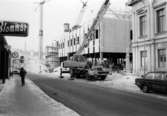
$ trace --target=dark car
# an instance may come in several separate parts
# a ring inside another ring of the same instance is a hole
[[[95,66],[91,68],[88,72],[88,79],[91,80],[105,80],[108,74],[108,71],[105,71],[103,67],[101,66]]]
[[[155,72],[149,72],[143,75],[142,78],[137,78],[135,79],[135,83],[142,91],[146,93],[154,90],[163,92],[167,92],[167,72],[159,71]]]
[[[19,75],[20,73],[20,71],[19,70],[15,70],[11,72],[11,75],[15,74]]]

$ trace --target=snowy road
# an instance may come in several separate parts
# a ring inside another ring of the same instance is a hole
[[[74,110],[82,116],[155,116],[159,115],[162,116],[166,116],[167,112],[166,108],[167,106],[167,101],[165,100],[150,96],[149,96],[142,94],[123,91],[115,89],[109,88],[100,87],[96,85],[78,82],[75,81],[65,80],[46,78],[40,78],[40,76],[36,75],[31,75],[31,76],[36,84],[50,96],[56,100],[63,103],[65,105],[70,108]]]

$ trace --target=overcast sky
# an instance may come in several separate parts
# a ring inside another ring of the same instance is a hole
[[[37,2],[41,0],[0,0],[0,20],[18,21],[23,22],[28,22],[30,27],[29,30],[29,36],[27,37],[6,37],[8,42],[12,47],[13,48],[17,48],[24,49],[25,47],[25,42],[26,44],[26,48],[29,50],[38,50],[39,34],[39,7],[37,3]],[[49,0],[44,6],[44,24],[43,22],[44,28],[44,46],[48,45],[50,43],[54,40],[56,40],[60,39],[63,33],[63,25],[66,21],[67,22],[74,24],[76,20],[81,7],[82,7],[81,0]],[[111,6],[115,9],[122,9],[124,5],[127,0],[110,0],[111,4]],[[86,1],[92,1],[97,2],[100,0],[83,0]]]

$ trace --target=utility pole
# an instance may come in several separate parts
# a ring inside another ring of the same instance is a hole
[[[40,7],[39,5],[40,9],[40,17],[39,18],[40,22],[39,35],[39,53],[40,67],[40,72],[41,70],[41,64],[43,60],[43,5],[45,4],[45,0],[44,0],[39,3]]]

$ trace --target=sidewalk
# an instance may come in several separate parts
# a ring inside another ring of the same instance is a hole
[[[14,77],[6,82],[1,92],[0,93],[0,116],[79,116],[77,113],[71,110],[60,103],[56,102],[56,101],[49,97],[34,84],[30,80],[26,79],[26,84],[23,88],[21,85],[20,81],[20,77],[16,76],[14,76]]]

